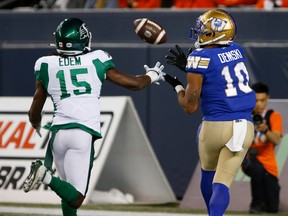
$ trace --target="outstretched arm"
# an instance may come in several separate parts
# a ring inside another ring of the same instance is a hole
[[[146,64],[144,67],[146,71],[146,74],[135,76],[126,74],[121,72],[114,68],[107,71],[106,74],[106,78],[116,84],[131,90],[136,90],[134,91],[140,90],[155,82],[156,83],[160,80],[164,80],[163,74],[164,75],[166,74],[162,71],[165,67],[158,62],[157,62],[155,66],[153,68],[149,68]]]
[[[200,98],[202,87],[203,78],[202,75],[194,73],[187,73],[187,83],[186,90],[184,91],[180,91],[177,95],[179,104],[183,109],[183,110],[189,114],[191,114],[197,111],[200,99]]]
[[[191,114],[197,111],[200,99],[201,92],[203,79],[202,75],[194,73],[187,73],[187,85],[185,90],[182,84],[177,78],[173,78],[169,75],[164,76],[166,81],[174,88],[177,93],[177,96],[179,104],[183,109],[186,113]]]
[[[140,90],[151,84],[151,80],[149,76],[144,75],[136,76],[129,75],[121,72],[114,68],[107,71],[106,76],[107,80],[109,80],[118,85],[129,89],[132,90],[136,90],[134,91]]]

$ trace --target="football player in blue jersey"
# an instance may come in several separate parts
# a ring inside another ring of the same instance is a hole
[[[240,167],[244,157],[253,140],[254,132],[254,127],[252,121],[251,114],[255,105],[255,94],[248,84],[249,80],[249,76],[248,71],[245,65],[246,61],[243,50],[239,45],[233,42],[236,35],[236,23],[232,16],[226,11],[219,9],[213,9],[203,14],[197,19],[195,27],[191,29],[191,39],[195,40],[195,49],[187,57],[179,46],[175,45],[178,52],[170,49],[170,55],[166,55],[167,63],[174,65],[186,72],[187,76],[187,85],[185,89],[181,82],[176,78],[166,75],[165,80],[172,85],[177,93],[178,101],[183,110],[189,114],[194,113],[197,109],[200,102],[204,116],[197,135],[197,140],[199,147],[199,154],[201,166],[201,192],[206,204],[209,215],[214,216],[222,216],[226,210],[230,202],[229,189]]]

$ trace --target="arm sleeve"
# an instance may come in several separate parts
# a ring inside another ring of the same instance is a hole
[[[94,66],[96,67],[97,73],[97,74],[99,78],[102,82],[106,79],[106,72],[111,69],[115,68],[114,61],[113,63],[112,56],[108,53],[107,52],[100,50],[98,50],[97,53],[97,59],[96,57],[93,61]]]
[[[47,89],[49,80],[48,71],[48,64],[43,62],[39,59],[38,59],[35,64],[34,69],[34,73],[35,79],[41,81],[41,82],[43,85],[45,89]]]

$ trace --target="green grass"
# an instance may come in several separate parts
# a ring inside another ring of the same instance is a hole
[[[183,216],[185,216],[185,214],[202,214],[207,215],[206,211],[202,210],[186,209],[179,208],[179,203],[168,203],[166,204],[153,204],[147,205],[149,204],[142,205],[138,204],[128,205],[113,205],[115,204],[103,205],[90,204],[84,205],[80,208],[82,209],[90,210],[113,211],[127,211],[146,212],[159,212],[174,213],[183,214]],[[0,206],[30,207],[41,208],[56,208],[61,209],[60,205],[40,204],[26,204],[4,203],[0,203]],[[35,216],[35,214],[27,214],[5,213],[1,213],[0,211],[0,216]],[[246,212],[233,212],[229,211],[224,215],[250,215]],[[261,214],[261,216],[274,216],[279,215],[284,216],[288,216],[288,213],[280,212],[281,213],[273,214]]]

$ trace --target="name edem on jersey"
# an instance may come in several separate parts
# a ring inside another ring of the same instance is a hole
[[[79,57],[69,57],[67,58],[59,58],[59,66],[70,66],[81,65],[81,58]]]
[[[189,56],[188,59],[186,68],[193,68],[195,69],[200,68],[207,69],[210,61],[210,58],[208,58],[197,56]],[[221,63],[226,63],[243,58],[243,57],[239,49],[235,49],[228,52],[218,53],[217,55]]]

